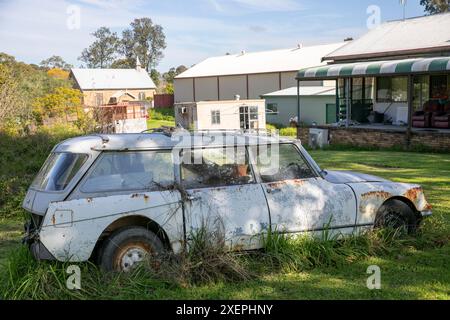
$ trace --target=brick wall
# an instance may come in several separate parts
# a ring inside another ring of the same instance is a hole
[[[341,128],[321,127],[329,130],[329,141],[331,145],[349,145],[363,147],[388,148],[398,147],[408,149],[406,131],[388,131],[360,128]],[[412,132],[409,147],[410,149],[419,148],[424,148],[439,151],[446,151],[450,152],[450,134],[437,132],[425,132]],[[308,144],[309,132],[309,127],[300,127],[298,130],[298,138],[306,145]]]

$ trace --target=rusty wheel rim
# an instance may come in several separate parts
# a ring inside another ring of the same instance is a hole
[[[129,272],[135,268],[144,261],[149,258],[153,251],[151,246],[144,242],[130,242],[119,248],[118,252],[114,255],[114,266],[116,270],[124,272]]]

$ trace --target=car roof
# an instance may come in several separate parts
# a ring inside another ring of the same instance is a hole
[[[264,132],[209,131],[200,131],[192,132],[184,130],[176,130],[170,132],[164,131],[145,133],[111,134],[96,134],[72,138],[64,141],[59,144],[54,148],[53,152],[64,152],[87,153],[91,151],[112,151],[169,149],[178,148],[192,148],[222,146],[262,145],[292,142],[292,140],[283,138]]]

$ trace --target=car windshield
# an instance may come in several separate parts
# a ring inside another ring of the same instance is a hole
[[[52,153],[47,159],[32,184],[32,188],[44,191],[63,191],[87,159],[87,155],[83,154],[67,153]]]

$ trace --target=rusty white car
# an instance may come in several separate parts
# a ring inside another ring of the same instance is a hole
[[[54,148],[28,190],[23,206],[31,215],[31,220],[26,225],[26,240],[35,258],[79,262],[91,259],[98,262],[103,269],[128,271],[150,254],[167,252],[178,253],[189,248],[191,235],[210,222],[219,223],[227,247],[231,250],[248,250],[262,248],[264,234],[271,230],[290,233],[320,232],[326,229],[344,235],[376,226],[390,225],[414,231],[424,216],[432,214],[420,185],[392,182],[375,176],[345,171],[323,171],[309,155],[298,140],[283,140],[273,136],[250,133],[216,132],[189,132],[181,130],[135,134],[93,135],[74,138],[62,142]]]

